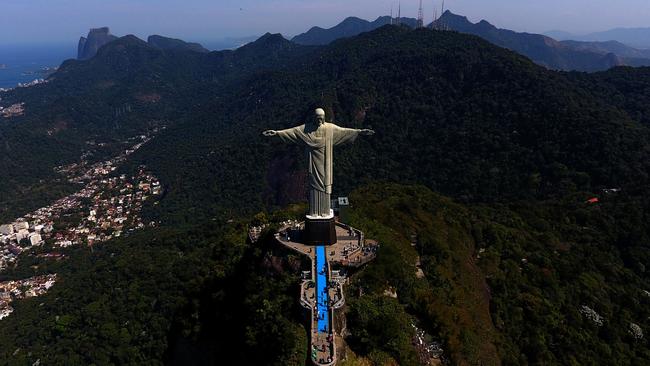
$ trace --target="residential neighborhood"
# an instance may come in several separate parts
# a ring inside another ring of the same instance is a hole
[[[74,193],[16,219],[12,222],[0,225],[0,272],[16,265],[21,255],[35,255],[48,258],[61,259],[63,255],[55,251],[75,245],[84,245],[91,246],[118,237],[126,235],[135,230],[149,226],[156,226],[154,222],[144,223],[140,215],[144,201],[162,193],[161,183],[141,165],[133,175],[116,174],[116,168],[151,138],[145,136],[138,136],[134,144],[112,159],[91,164],[87,159],[89,154],[83,154],[80,162],[55,168],[57,172],[65,176],[70,183],[84,185],[81,189]],[[10,300],[20,298],[12,289],[32,287],[38,289],[31,292],[25,289],[27,296],[37,296],[45,292],[54,282],[54,277],[44,282],[41,277],[35,277],[30,279],[0,283],[0,319],[11,313]],[[3,292],[10,293],[15,294],[10,297]],[[48,285],[40,286],[41,282]]]
[[[56,274],[47,275],[37,276],[22,280],[0,282],[0,320],[8,316],[14,311],[10,304],[12,301],[24,298],[39,296],[43,294],[55,284],[57,276]]]
[[[5,118],[9,118],[22,115],[24,112],[24,103],[17,103],[11,105],[7,107],[4,107],[0,106],[0,116],[4,117]]]

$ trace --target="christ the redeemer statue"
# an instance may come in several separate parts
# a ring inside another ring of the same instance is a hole
[[[358,135],[373,135],[375,131],[368,129],[359,129],[343,128],[325,121],[325,111],[319,107],[315,112],[315,120],[296,127],[278,131],[268,130],[263,132],[263,136],[277,136],[285,142],[305,144],[309,165],[309,214],[306,218],[313,219],[328,219],[333,217],[333,212],[330,207],[330,195],[332,191],[333,171],[333,147],[349,142],[353,142]]]

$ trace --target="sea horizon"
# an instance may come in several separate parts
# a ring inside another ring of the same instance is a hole
[[[56,68],[64,61],[68,59],[75,58],[75,46],[70,44],[56,43],[58,44],[24,44],[0,45],[0,88],[14,88],[20,83],[28,83],[36,79],[40,79],[46,77],[47,73],[46,69]]]

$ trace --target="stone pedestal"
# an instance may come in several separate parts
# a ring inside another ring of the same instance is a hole
[[[310,245],[331,245],[336,243],[337,241],[334,217],[330,218],[311,218],[307,217],[305,223],[305,227],[303,235],[305,244]]]

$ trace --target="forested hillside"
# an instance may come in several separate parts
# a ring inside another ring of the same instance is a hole
[[[644,263],[650,259],[647,245],[650,233],[647,217],[650,202],[646,199],[638,201],[626,196],[610,196],[597,206],[586,204],[582,194],[534,203],[521,201],[508,204],[463,206],[437,195],[422,187],[394,185],[371,185],[354,192],[352,199],[357,205],[354,216],[357,224],[387,242],[401,243],[398,252],[409,253],[409,237],[417,235],[417,249],[429,287],[414,281],[414,271],[397,272],[400,267],[409,268],[409,263],[398,264],[400,259],[396,252],[387,251],[377,264],[366,270],[364,283],[380,283],[384,280],[397,287],[400,300],[428,326],[444,336],[453,364],[503,364],[510,365],[533,364],[557,365],[580,364],[643,364],[650,354],[646,341],[635,340],[629,329],[633,323],[647,330],[650,298],[644,292],[649,283]],[[581,313],[585,306],[593,309],[605,319],[599,326]],[[385,349],[379,341],[376,348]],[[383,225],[393,230],[382,231]]]
[[[134,171],[144,164],[162,183],[164,193],[159,201],[146,203],[144,215],[161,226],[94,246],[65,248],[63,261],[24,256],[19,266],[0,275],[3,280],[56,272],[61,278],[45,296],[16,302],[14,314],[0,321],[0,364],[86,364],[211,364],[215,363],[297,365],[305,364],[307,333],[295,296],[302,261],[271,245],[276,222],[303,214],[300,207],[287,210],[287,204],[301,200],[305,176],[302,149],[262,137],[262,130],[287,128],[306,122],[316,106],[324,107],[330,120],[345,127],[373,128],[377,133],[335,150],[335,194],[351,195],[351,223],[382,243],[377,260],[352,277],[348,295],[349,348],[356,355],[375,364],[418,364],[411,342],[412,322],[440,339],[450,364],[636,365],[650,358],[647,340],[633,337],[632,323],[648,334],[650,213],[650,128],[647,114],[650,103],[648,69],[620,68],[597,74],[551,72],[516,54],[475,37],[452,32],[387,26],[324,46],[300,46],[271,33],[236,51],[203,53],[155,48],[131,35],[109,43],[88,61],[67,61],[47,84],[0,93],[3,105],[25,102],[25,115],[0,120],[0,170],[15,172],[0,179],[0,215],[10,219],[74,189],[53,171],[54,166],[78,160],[90,140],[107,143],[96,158],[114,153],[124,138],[149,132],[154,135],[117,173]],[[258,211],[272,223],[258,244],[245,243],[246,225]],[[601,325],[585,316],[587,307],[602,317]],[[415,263],[419,257],[425,278],[416,278]],[[389,285],[397,290],[397,300],[383,295]]]
[[[343,194],[360,183],[375,180],[421,183],[435,190],[468,202],[559,196],[578,190],[593,190],[647,182],[650,149],[648,129],[623,108],[605,104],[588,89],[571,82],[567,75],[548,71],[519,56],[478,39],[451,32],[416,31],[387,27],[349,40],[343,40],[299,60],[286,69],[255,74],[233,84],[223,102],[211,103],[196,111],[192,120],[178,123],[141,152],[139,162],[156,167],[170,185],[170,195],[160,208],[176,215],[184,211],[176,209],[188,201],[194,202],[193,209],[209,216],[216,213],[213,209],[249,205],[253,211],[263,203],[275,203],[266,183],[276,175],[285,176],[287,172],[269,168],[279,156],[298,157],[300,150],[262,139],[261,130],[287,128],[304,122],[315,105],[324,105],[338,124],[353,127],[373,127],[378,134],[336,151],[336,189]],[[294,162],[284,169],[297,169],[298,163]],[[277,184],[292,185],[289,180]]]

